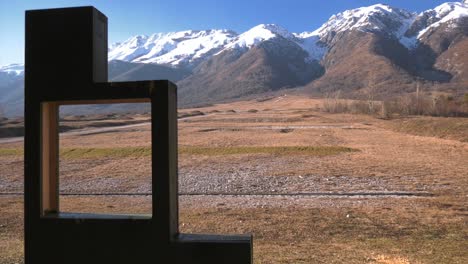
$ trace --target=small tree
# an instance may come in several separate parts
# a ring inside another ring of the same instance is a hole
[[[391,114],[389,110],[389,102],[387,101],[382,101],[381,104],[380,116],[385,119],[389,119],[391,118]]]
[[[0,104],[0,121],[6,119],[6,117],[3,106]]]
[[[376,85],[377,82],[376,79],[375,73],[372,73],[371,77],[365,90],[364,91],[367,98],[367,113],[369,114],[373,114],[376,112],[376,108],[375,99],[377,90]]]
[[[324,111],[332,113],[342,113],[347,112],[349,111],[348,107],[348,103],[347,100],[341,99],[341,90],[339,90],[333,93],[327,93],[324,101],[323,106]]]
[[[421,115],[422,113],[422,99],[423,99],[421,95],[420,86],[420,80],[417,80],[416,85],[416,99],[415,97],[416,103],[416,109],[415,114],[417,115]]]
[[[465,93],[462,100],[461,104],[461,108],[465,115],[468,115],[468,93]]]

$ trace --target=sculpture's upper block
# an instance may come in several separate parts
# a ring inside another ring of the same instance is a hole
[[[98,82],[107,82],[108,73],[107,66],[108,41],[107,36],[107,17],[93,7],[79,7],[77,8],[67,8],[27,11],[26,18],[26,41],[27,45],[26,54],[26,82],[34,83],[34,86],[40,85],[41,87],[26,86],[32,89],[40,89],[42,93],[51,93],[60,94],[65,91],[64,87],[80,89],[93,89],[90,84]]]

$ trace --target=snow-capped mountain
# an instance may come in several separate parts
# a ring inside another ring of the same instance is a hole
[[[200,31],[188,30],[186,31],[154,34],[150,36],[141,35],[133,37],[121,43],[116,43],[111,46],[109,50],[109,60],[121,60],[131,62],[152,63],[169,65],[174,66],[186,66],[190,67],[194,66],[208,57],[213,55],[221,50],[227,44],[237,37],[237,33],[229,30],[208,30]]]
[[[293,39],[294,35],[289,32],[285,29],[280,26],[273,24],[261,24],[254,27],[242,34],[237,37],[230,43],[225,46],[225,49],[241,49],[250,48],[262,42],[278,37],[282,37],[286,39]]]
[[[318,60],[324,55],[324,48],[316,45],[316,38],[303,37],[299,35],[295,35],[280,26],[272,24],[260,24],[239,35],[233,31],[229,30],[214,30],[195,31],[191,30],[178,32],[164,33],[158,33],[151,36],[139,35],[131,38],[121,43],[113,43],[109,49],[109,60],[121,60],[129,62],[152,63],[168,65],[176,67],[185,67],[192,68],[211,57],[228,50],[236,50],[245,51],[263,42],[279,37],[293,41],[302,47],[310,54],[310,59],[314,59]]]
[[[437,7],[423,12],[417,16],[411,26],[405,34],[406,36],[415,37],[419,39],[423,38],[426,34],[444,24],[447,23],[454,27],[456,27],[459,20],[464,17],[468,17],[468,1],[466,0],[463,2],[450,2],[444,3]]]
[[[308,53],[307,61],[320,60],[326,51],[326,48],[318,43],[319,39],[314,36],[312,37],[302,35],[290,32],[281,26],[273,24],[260,24],[243,33],[237,37],[230,43],[225,46],[225,47],[219,54],[224,51],[233,50],[238,50],[245,51],[263,42],[277,38],[288,40],[295,43],[305,51]]]
[[[371,6],[354,9],[333,15],[328,21],[315,31],[309,33],[305,32],[300,35],[305,36],[317,36],[325,43],[331,44],[343,33],[355,30],[366,32],[385,34],[394,38],[400,39],[414,20],[417,14],[382,4],[377,4]]]
[[[140,35],[131,38],[121,43],[114,43],[109,50],[109,60],[120,60],[131,62],[152,63],[170,65],[176,67],[194,67],[211,57],[219,54],[223,51],[236,49],[245,51],[263,42],[279,37],[293,41],[309,54],[309,60],[321,60],[327,52],[330,45],[339,40],[341,35],[354,30],[383,35],[396,39],[409,50],[417,47],[421,38],[428,32],[445,23],[452,23],[454,27],[459,19],[468,15],[468,3],[464,2],[449,2],[419,14],[382,4],[378,4],[345,11],[334,15],[319,28],[313,31],[300,33],[292,33],[278,25],[270,24],[260,24],[239,35],[232,30],[209,30],[197,31],[191,30],[168,33],[159,33],[149,36]]]
[[[318,29],[314,31],[301,33],[299,36],[317,37],[323,42],[330,44],[343,33],[355,30],[367,32],[383,34],[399,40],[401,44],[410,49],[416,48],[421,38],[428,32],[440,26],[445,23],[450,23],[456,28],[457,22],[460,18],[468,16],[468,1],[463,2],[447,2],[435,8],[423,12],[419,14],[382,4],[378,4],[367,7],[358,8],[333,15],[329,20]]]
[[[22,114],[23,109],[24,83],[24,66],[21,64],[12,64],[6,66],[0,67],[0,117],[3,115],[7,115],[9,116]]]
[[[460,93],[468,86],[464,82],[468,81],[468,66],[465,62],[468,49],[468,4],[460,2],[448,2],[430,10],[417,14],[411,13],[382,5],[378,5],[346,11],[333,17],[323,26],[308,35],[318,35],[322,41],[327,43],[329,49],[321,61],[327,72],[320,78],[307,85],[313,90],[321,92],[339,90],[345,91],[354,96],[359,96],[361,90],[372,83],[379,94],[383,96],[414,91],[414,84],[417,79],[426,81],[423,89],[428,90],[436,89]]]
[[[16,64],[12,64],[0,67],[0,73],[3,73],[14,76],[23,76],[24,74],[24,64],[14,63]]]

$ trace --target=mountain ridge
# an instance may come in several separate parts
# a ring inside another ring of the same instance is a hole
[[[162,64],[176,67],[184,66],[208,53],[209,56],[215,56],[226,48],[232,48],[236,46],[240,48],[251,47],[260,42],[268,40],[278,35],[301,43],[312,37],[319,38],[316,42],[322,42],[318,49],[323,57],[323,42],[331,42],[327,36],[331,33],[335,35],[343,31],[358,30],[366,32],[382,32],[395,35],[401,40],[403,45],[409,48],[413,47],[415,40],[422,38],[425,33],[441,24],[464,17],[468,15],[468,1],[459,2],[447,2],[418,14],[383,4],[379,4],[347,10],[333,15],[319,29],[297,33],[290,32],[281,26],[274,24],[260,24],[240,34],[228,29],[188,30],[164,33],[156,33],[149,36],[145,35],[136,35],[124,41],[111,44],[109,48],[109,60],[121,60],[129,62]],[[191,52],[185,54],[180,51],[175,51],[178,45]],[[394,19],[402,24],[396,29],[396,25],[388,22]],[[312,50],[310,47],[317,43],[310,43],[307,47],[303,47],[304,51]],[[244,35],[244,44],[239,45],[239,39]],[[319,61],[320,56],[310,55]],[[182,55],[186,55],[190,58],[188,60]],[[10,64],[0,68],[1,71]],[[216,52],[209,52],[216,49]]]
[[[190,30],[134,36],[122,42],[113,44],[109,47],[110,79],[115,81],[169,78],[179,85],[180,101],[187,105],[241,97],[247,95],[296,87],[304,87],[308,90],[324,94],[338,90],[349,91],[351,97],[357,96],[371,83],[376,85],[379,94],[386,95],[410,92],[415,82],[422,83],[422,87],[429,91],[434,88],[455,92],[467,82],[466,71],[461,54],[468,54],[468,2],[446,2],[432,9],[416,13],[382,4],[378,4],[344,11],[333,15],[318,29],[295,34],[276,24],[260,24],[240,34],[228,29]],[[23,73],[21,64],[0,67],[0,103],[6,104],[4,98],[13,98],[7,93],[8,79],[17,88]]]

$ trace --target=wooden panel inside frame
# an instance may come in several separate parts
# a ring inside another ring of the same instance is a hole
[[[58,149],[59,139],[59,125],[58,121],[59,117],[58,110],[58,103],[54,102],[42,103],[41,110],[41,150],[42,154],[41,169],[41,180],[42,203],[41,202],[42,210],[42,214],[44,215],[52,213],[58,213],[59,209],[59,162],[58,158],[59,156]]]

